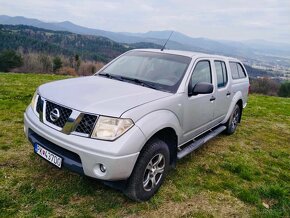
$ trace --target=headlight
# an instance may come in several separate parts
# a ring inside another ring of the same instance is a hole
[[[105,140],[114,140],[123,134],[130,129],[133,125],[133,121],[130,119],[114,118],[110,117],[100,116],[98,119],[92,134],[91,137],[93,138]]]
[[[33,109],[34,110],[35,110],[37,97],[38,97],[37,91],[36,90],[31,101],[31,106]]]

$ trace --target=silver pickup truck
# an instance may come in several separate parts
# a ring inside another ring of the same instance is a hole
[[[137,201],[144,201],[149,199],[156,193],[163,182],[168,171],[171,167],[176,165],[176,161],[187,155],[212,138],[222,132],[229,134],[234,133],[241,118],[242,112],[247,103],[249,84],[249,80],[244,66],[239,60],[227,57],[183,51],[147,49],[129,51],[110,62],[94,75],[89,77],[75,78],[52,82],[39,86],[34,96],[24,115],[24,130],[27,137],[34,147],[34,152],[54,165],[60,168],[65,167],[71,170],[90,177],[96,178],[114,186],[121,187],[122,191],[130,198]]]

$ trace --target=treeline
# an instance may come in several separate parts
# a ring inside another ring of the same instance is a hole
[[[79,53],[83,60],[92,60],[96,61],[107,62],[122,53],[132,48],[131,47],[122,45],[104,37],[82,35],[59,31],[53,31],[22,25],[0,25],[0,51],[7,50],[22,50],[23,53],[44,53],[54,55],[72,56]]]
[[[285,81],[282,83],[279,81],[265,77],[263,78],[251,78],[250,80],[250,84],[251,86],[250,91],[251,93],[255,93],[273,96],[288,97],[290,97],[290,81]]]
[[[160,46],[153,43],[142,42],[131,44],[121,44],[104,37],[94,36],[82,35],[61,31],[54,31],[23,25],[0,25],[0,71],[28,72],[45,73],[54,73],[76,75],[88,75],[93,73],[96,71],[106,63],[121,54],[131,49],[138,48],[160,48]]]
[[[105,66],[103,62],[88,60],[82,60],[78,54],[68,57],[63,55],[57,56],[53,56],[48,54],[40,53],[24,53],[20,51],[17,52],[13,50],[5,50],[2,52],[0,52],[0,72],[9,72],[9,71],[25,73],[52,73],[65,75],[80,76],[92,75],[103,66]]]

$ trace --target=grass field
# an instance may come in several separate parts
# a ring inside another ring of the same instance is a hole
[[[23,113],[38,85],[49,81],[66,78],[61,76],[49,75],[21,74],[8,74],[0,73],[0,217],[45,217],[49,216],[100,217],[118,217],[122,216],[139,217],[236,217],[290,217],[290,99],[274,97],[251,95],[247,107],[244,112],[242,122],[235,134],[230,136],[221,135],[179,162],[176,169],[172,170],[157,195],[147,203],[136,203],[126,198],[123,194],[87,177],[83,177],[65,170],[59,170],[33,154],[33,148],[25,138],[23,132]]]

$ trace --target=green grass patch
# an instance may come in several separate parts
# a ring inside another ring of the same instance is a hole
[[[156,216],[167,217],[175,216],[190,217],[213,217],[217,216],[256,217],[289,217],[290,174],[289,170],[290,162],[290,99],[257,95],[251,95],[247,107],[244,111],[242,121],[238,128],[236,133],[230,136],[221,135],[207,143],[202,147],[179,162],[176,169],[172,170],[157,195],[147,202],[141,203],[132,202],[121,193],[106,186],[95,180],[72,173],[64,169],[60,171],[34,154],[32,147],[24,136],[23,129],[23,113],[30,102],[34,92],[39,85],[50,81],[69,78],[65,76],[38,74],[24,74],[0,73],[0,198],[0,217],[47,217],[51,216],[88,217]],[[269,205],[268,209],[262,205]]]

